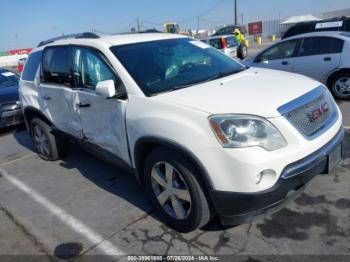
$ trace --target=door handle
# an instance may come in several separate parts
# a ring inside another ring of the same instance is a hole
[[[322,60],[327,61],[331,61],[333,59],[330,57],[326,57]]]
[[[286,61],[281,62],[282,65],[286,65],[290,64]]]
[[[43,95],[45,96],[41,97],[45,100],[51,100],[51,97],[47,95]]]
[[[90,104],[86,103],[88,104],[78,103],[76,105],[81,108],[85,108],[90,107]]]

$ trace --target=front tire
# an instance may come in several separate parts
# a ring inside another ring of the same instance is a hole
[[[156,209],[161,218],[166,224],[180,232],[189,232],[204,226],[209,222],[211,215],[209,204],[201,187],[196,178],[196,171],[188,161],[179,154],[171,150],[164,148],[157,148],[150,153],[146,159],[144,169],[144,180],[147,192],[153,205]]]
[[[50,161],[55,161],[60,159],[64,154],[64,146],[60,142],[58,138],[52,134],[52,128],[47,123],[42,120],[38,118],[34,118],[30,123],[30,132],[32,140],[38,154],[43,160]]]
[[[335,78],[334,76],[330,82],[330,87],[329,85],[330,90],[334,97],[339,99],[348,100],[350,99],[350,72],[343,72],[345,73],[340,73],[335,76]]]

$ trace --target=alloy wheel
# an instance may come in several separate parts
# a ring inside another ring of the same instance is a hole
[[[350,77],[341,77],[335,82],[334,87],[333,89],[336,95],[340,97],[348,97],[350,94]]]
[[[45,156],[50,156],[50,149],[48,140],[43,130],[39,125],[35,125],[33,131],[33,136],[34,144],[37,149],[39,153]]]
[[[191,198],[189,190],[187,185],[181,174],[177,171],[175,167],[170,164],[166,162],[157,162],[152,168],[151,174],[151,178],[152,188],[157,200],[165,212],[173,218],[178,220],[182,220],[187,218],[190,213],[191,209]]]

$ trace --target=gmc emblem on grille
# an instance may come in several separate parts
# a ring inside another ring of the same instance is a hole
[[[329,110],[329,108],[327,102],[317,108],[312,111],[308,113],[307,114],[310,120],[310,122],[314,122],[315,121],[320,117],[326,114]]]

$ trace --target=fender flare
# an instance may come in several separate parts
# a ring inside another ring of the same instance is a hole
[[[30,120],[35,117],[39,117],[40,118],[44,121],[51,126],[52,126],[52,124],[50,120],[45,116],[45,114],[36,108],[31,106],[30,106],[23,108],[23,112],[25,123],[28,129],[29,129],[30,124]]]
[[[168,148],[177,152],[183,156],[192,163],[194,167],[199,171],[199,175],[197,178],[202,185],[204,186],[204,190],[208,192],[214,189],[213,183],[205,167],[201,162],[191,151],[181,144],[175,141],[168,139],[150,136],[142,137],[137,140],[135,144],[133,153],[134,157],[134,164],[138,181],[142,184],[143,182],[143,160],[145,155],[153,148],[159,146],[163,146]]]

